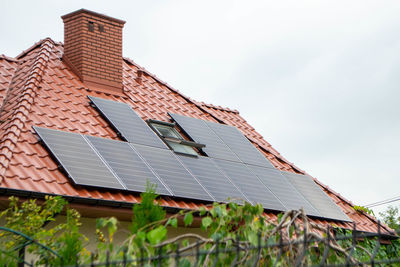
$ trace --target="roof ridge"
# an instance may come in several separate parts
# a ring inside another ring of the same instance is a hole
[[[231,112],[237,114],[239,114],[239,111],[235,109],[231,109],[227,107],[223,107],[221,106],[208,103],[202,102],[203,101],[199,102],[198,103],[198,104],[204,106],[215,109],[224,111]]]
[[[18,62],[18,59],[4,55],[5,54],[0,54],[0,59],[4,59],[8,61],[14,62]]]
[[[10,122],[0,144],[0,149],[2,152],[0,155],[0,184],[2,181],[6,170],[9,164],[16,144],[12,140],[16,140],[18,139],[26,120],[34,99],[35,92],[42,80],[42,76],[50,58],[50,53],[54,46],[54,42],[49,38],[48,38],[41,41],[40,45],[40,49],[33,61],[22,90],[21,97],[18,101],[17,105],[14,109],[14,111],[10,118],[9,122]],[[28,53],[26,49],[23,53]],[[37,42],[35,47],[39,46]],[[29,52],[34,49],[30,48]]]
[[[30,47],[28,49],[24,50],[14,58],[17,60],[18,60],[23,57],[36,48],[42,46],[43,44],[44,43],[48,41],[49,42],[53,43],[53,45],[58,43],[56,42],[49,37],[45,37],[47,38],[42,39],[35,43]]]
[[[239,111],[235,110],[231,110],[231,109],[218,106],[211,104],[205,104],[207,103],[197,101],[187,96],[178,90],[176,89],[166,82],[162,80],[154,74],[149,71],[135,62],[131,59],[127,57],[123,57],[124,60],[129,63],[133,65],[139,69],[143,72],[170,89],[195,105],[203,111],[207,113],[211,116],[218,120],[221,120],[217,117],[216,117],[212,114],[206,110],[203,109],[203,106],[230,112],[237,114],[239,114]]]

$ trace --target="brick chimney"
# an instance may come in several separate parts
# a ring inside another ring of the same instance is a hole
[[[63,60],[79,77],[84,84],[92,89],[99,89],[103,91],[111,90],[114,92],[122,92],[122,65],[123,61],[122,54],[122,31],[125,21],[120,20],[84,9],[81,9],[65,15],[61,17],[64,23],[64,51]]]

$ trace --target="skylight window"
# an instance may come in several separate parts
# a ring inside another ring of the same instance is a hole
[[[177,153],[194,156],[199,156],[195,148],[199,149],[205,146],[204,145],[189,141],[184,139],[180,133],[175,129],[175,123],[170,123],[159,121],[153,120],[149,120],[149,124],[153,129],[164,141],[168,145],[170,149]]]

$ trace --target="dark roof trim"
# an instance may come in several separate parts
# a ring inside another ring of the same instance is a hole
[[[9,196],[14,196],[28,198],[44,199],[46,195],[47,196],[60,196],[66,199],[69,203],[73,203],[91,205],[96,205],[108,207],[121,208],[133,208],[131,207],[137,203],[124,202],[109,200],[104,200],[89,198],[80,197],[64,195],[52,194],[48,193],[36,192],[26,190],[12,189],[8,188],[0,187],[0,195]],[[186,209],[177,208],[173,207],[163,206],[167,213],[176,213],[182,210],[190,210]],[[388,240],[394,240],[399,238],[399,236],[387,234],[381,234],[382,238]],[[371,234],[370,232],[358,231],[357,229],[358,234],[362,236],[363,234],[367,236]]]
[[[105,200],[89,198],[80,197],[74,196],[62,195],[50,193],[37,192],[25,190],[15,189],[0,187],[0,195],[7,196],[14,196],[28,198],[44,199],[46,195],[47,196],[61,196],[70,203],[84,204],[89,205],[97,205],[107,207],[122,208],[126,208],[130,209],[137,203],[126,202],[111,200]],[[173,207],[163,206],[168,213],[176,213],[183,209]]]

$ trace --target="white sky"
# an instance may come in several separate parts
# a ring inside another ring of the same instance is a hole
[[[0,22],[0,54],[15,56],[42,38],[49,37],[57,41],[63,41],[63,25],[60,16],[81,8],[85,8],[127,21],[124,30],[124,54],[185,94],[197,100],[238,109],[243,117],[286,158],[358,205],[363,205],[400,195],[400,33],[400,1],[339,0],[333,1],[207,1],[101,1],[18,1],[2,0]],[[386,207],[382,206],[374,211],[380,211]]]

